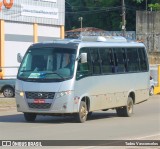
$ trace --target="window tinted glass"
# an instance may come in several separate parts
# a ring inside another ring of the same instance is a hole
[[[93,68],[93,74],[100,74],[101,72],[100,64],[101,62],[98,51],[98,48],[91,48],[90,50],[91,56],[91,60]]]
[[[146,50],[144,48],[140,48],[139,50],[138,48],[139,58],[139,59],[141,71],[147,71],[148,68],[146,55],[144,50]]]
[[[83,64],[82,65],[79,61],[77,72],[77,78],[87,76],[94,74],[98,75],[103,74],[122,73],[132,72],[136,72],[147,71],[148,69],[148,63],[145,51],[144,50],[146,49],[142,48],[82,48],[80,51],[80,53],[87,53],[87,63]]]
[[[115,72],[120,72],[121,73],[126,71],[126,66],[125,61],[126,57],[125,54],[125,50],[120,48],[115,48],[117,49],[113,49],[115,62]]]
[[[105,73],[103,74],[108,73],[113,73],[113,69],[114,63],[113,61],[112,50],[108,48],[100,48],[99,51],[101,59],[101,61],[102,73]]]
[[[138,53],[136,48],[127,48],[126,51],[127,57],[128,67],[128,71],[131,72],[136,72],[140,70],[139,67]]]
[[[54,48],[55,47],[49,48],[45,48],[41,47],[43,48],[35,48],[28,50],[24,58],[19,70],[18,74],[18,78],[27,81],[35,81],[39,82],[44,81],[63,81],[63,80],[72,78],[74,70],[75,61],[76,55],[76,50],[72,49]]]
[[[77,72],[77,76],[76,74],[77,79],[87,76],[91,75],[92,71],[92,68],[90,55],[89,48],[83,48],[81,49],[80,50],[80,54],[79,55],[82,53],[87,53],[87,63],[81,63],[81,60],[79,60],[78,65]]]

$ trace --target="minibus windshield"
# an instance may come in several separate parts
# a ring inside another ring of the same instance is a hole
[[[17,77],[18,79],[26,81],[42,82],[55,81],[60,82],[58,81],[63,81],[69,79],[71,79],[73,75],[75,62],[76,56],[76,49],[60,48],[54,47],[56,48],[51,47],[53,48],[32,48],[27,51],[19,69],[19,71]]]

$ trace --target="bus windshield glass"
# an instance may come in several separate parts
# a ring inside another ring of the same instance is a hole
[[[33,48],[29,49],[24,58],[18,72],[17,78],[21,80],[28,81],[41,82],[56,81],[58,82],[63,81],[69,79],[71,79],[73,75],[75,62],[76,56],[76,51],[75,49],[59,48],[55,48],[51,47],[53,48]]]

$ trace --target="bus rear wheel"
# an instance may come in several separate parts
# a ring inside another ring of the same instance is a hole
[[[126,106],[122,107],[116,109],[117,115],[121,117],[131,117],[133,114],[133,99],[130,97],[128,97],[127,104]]]
[[[77,122],[83,123],[87,120],[87,116],[88,112],[86,102],[82,101],[81,101],[79,109],[79,112],[75,114],[75,118]]]
[[[24,117],[27,122],[34,122],[35,120],[37,115],[34,113],[24,113]]]

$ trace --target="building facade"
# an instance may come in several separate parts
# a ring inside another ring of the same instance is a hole
[[[50,41],[56,38],[64,38],[64,32],[65,10],[65,0],[2,0],[0,3],[0,67],[2,68],[2,72],[0,73],[0,77],[3,78],[11,77],[15,77],[17,73],[17,67],[19,67],[19,63],[17,61],[17,53],[21,53],[23,56],[29,46],[33,43],[46,41]]]

